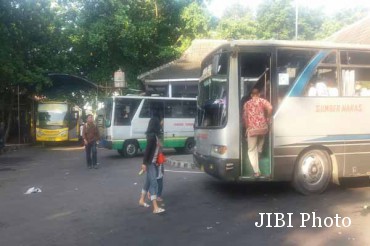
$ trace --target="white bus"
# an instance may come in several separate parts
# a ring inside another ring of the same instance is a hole
[[[271,41],[232,41],[220,47],[205,58],[202,64],[202,76],[200,80],[195,127],[195,135],[196,147],[193,154],[196,164],[201,167],[209,174],[221,179],[239,181],[292,181],[293,186],[300,192],[304,194],[323,192],[331,181],[339,185],[341,178],[350,177],[370,176],[370,46],[350,45],[318,42]],[[260,88],[262,95],[273,105],[273,118],[269,133],[265,138],[265,143],[259,163],[263,177],[255,178],[249,161],[241,116],[244,103],[253,88]]]
[[[144,150],[146,146],[146,137],[145,133],[150,119],[155,113],[164,119],[163,134],[164,148],[175,148],[176,152],[191,153],[194,147],[194,122],[196,111],[196,98],[179,98],[157,97],[133,96],[116,96],[106,100],[105,105],[105,137],[103,145],[109,149],[115,149],[122,155],[126,157],[135,157],[139,150]]]

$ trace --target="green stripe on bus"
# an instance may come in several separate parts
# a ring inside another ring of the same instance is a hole
[[[123,149],[123,142],[125,141],[121,140],[117,140],[119,141],[113,141],[112,144],[112,149],[116,150],[120,150]]]
[[[181,137],[183,138],[168,138],[164,140],[164,147],[167,148],[171,148],[184,147],[185,145],[186,139],[188,138],[184,137]]]
[[[187,137],[177,137],[175,138],[166,138],[164,141],[164,148],[172,148],[185,147],[185,143],[187,139]],[[112,142],[112,149],[119,150],[123,149],[123,144],[125,140],[117,140]],[[147,144],[147,143],[146,139],[137,139],[139,146],[140,149],[143,150],[146,148]]]

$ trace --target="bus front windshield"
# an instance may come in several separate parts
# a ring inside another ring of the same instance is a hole
[[[226,123],[227,115],[227,103],[228,99],[227,86],[227,80],[226,76],[219,76],[215,77],[210,77],[200,82],[198,99],[197,112],[196,127],[206,128],[209,127],[222,127]]]
[[[68,121],[67,116],[68,106],[65,104],[41,104],[39,105],[38,106],[38,114],[36,126],[40,128],[49,129],[57,129],[64,128],[68,127]]]

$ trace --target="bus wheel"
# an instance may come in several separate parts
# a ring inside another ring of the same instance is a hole
[[[185,143],[185,146],[183,147],[175,147],[176,152],[182,154],[192,154],[193,152],[193,151],[195,144],[194,138],[188,138]]]
[[[295,189],[299,192],[305,195],[322,193],[327,187],[330,181],[331,177],[331,164],[329,156],[327,152],[322,150],[314,149],[306,152],[301,156],[295,166],[294,175],[292,183]]]
[[[124,157],[131,158],[136,156],[138,151],[138,144],[134,141],[125,141],[123,145],[123,149],[122,152]]]
[[[194,138],[188,138],[185,144],[185,153],[188,154],[192,154],[195,146],[195,142]]]

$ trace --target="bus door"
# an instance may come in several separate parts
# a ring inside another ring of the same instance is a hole
[[[77,111],[71,111],[68,124],[68,140],[71,141],[78,141],[79,139],[79,112]]]
[[[249,100],[252,89],[257,88],[260,90],[260,97],[265,99],[271,102],[271,87],[270,83],[271,73],[271,52],[244,52],[239,53],[240,95],[240,119],[241,125],[240,134],[242,135],[240,147],[241,147],[241,177],[253,177],[254,172],[248,154],[248,144],[243,119],[243,107],[245,102]],[[263,137],[264,142],[261,153],[259,155],[259,168],[262,176],[267,177],[271,177],[271,136],[270,132]]]

